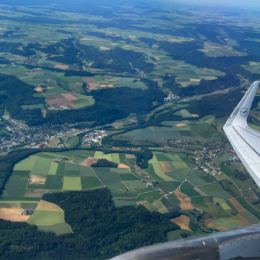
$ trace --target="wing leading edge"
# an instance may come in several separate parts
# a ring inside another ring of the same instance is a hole
[[[240,159],[259,187],[260,187],[260,132],[257,131],[248,126],[247,122],[247,118],[250,110],[259,85],[259,81],[255,81],[248,90],[236,108],[233,112],[223,128],[229,140]]]

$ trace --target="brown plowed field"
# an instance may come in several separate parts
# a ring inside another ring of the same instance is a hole
[[[119,163],[117,168],[124,168],[129,169],[129,166],[126,165],[122,163]]]
[[[22,209],[10,208],[0,208],[0,218],[5,220],[9,220],[15,222],[25,222],[29,219],[30,215],[21,215]]]
[[[229,199],[229,200],[232,204],[237,210],[239,213],[245,211],[245,208],[234,198],[233,198]]]
[[[96,80],[92,78],[84,78],[82,79],[84,83],[96,83]]]
[[[55,68],[59,68],[60,69],[66,70],[70,67],[66,65],[55,65],[54,69]]]
[[[36,209],[37,210],[41,210],[54,211],[58,211],[63,212],[63,210],[57,205],[53,203],[48,202],[43,200],[41,200],[38,205]]]
[[[81,165],[88,166],[90,166],[98,161],[98,158],[90,157],[87,158],[87,159],[82,162],[81,161]]]
[[[65,93],[61,94],[63,97],[70,101],[77,100],[78,98],[72,94],[70,93]]]
[[[160,161],[159,164],[163,173],[166,173],[167,171],[166,167],[163,161]]]
[[[241,225],[245,226],[250,225],[252,224],[250,223],[244,218],[239,214],[238,214],[232,218],[236,219]]]
[[[186,230],[191,231],[191,229],[189,227],[190,218],[188,216],[182,215],[178,217],[170,220],[172,221],[172,222],[178,225],[181,229],[185,229]]]
[[[191,203],[190,200],[190,198],[186,195],[180,192],[178,188],[177,190],[174,191],[174,193],[178,199],[179,199],[181,203],[180,206],[182,210],[190,210],[194,209],[194,208]]]

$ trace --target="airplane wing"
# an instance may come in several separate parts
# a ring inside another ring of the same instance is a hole
[[[260,187],[260,132],[257,131],[248,126],[247,122],[247,118],[250,110],[259,85],[259,81],[255,81],[248,90],[236,108],[233,112],[223,128],[229,140],[240,159],[259,187]]]

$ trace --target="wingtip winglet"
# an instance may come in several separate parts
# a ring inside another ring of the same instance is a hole
[[[250,87],[245,94],[233,112],[228,120],[224,126],[224,128],[231,125],[247,125],[247,118],[249,114],[252,104],[258,88],[259,86],[260,81],[255,81]]]

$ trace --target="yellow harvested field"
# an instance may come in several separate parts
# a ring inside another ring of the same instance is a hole
[[[191,229],[189,227],[190,218],[189,217],[185,215],[182,215],[178,217],[170,220],[172,221],[172,222],[176,224],[182,229],[186,230],[191,231]]]
[[[197,114],[191,114],[192,117],[199,117],[199,115]]]
[[[193,210],[194,208],[191,203],[190,200],[190,198],[186,195],[182,193],[181,193],[179,189],[176,189],[174,192],[175,196],[179,199],[181,203],[180,206],[182,210]]]
[[[127,160],[128,159],[135,159],[136,158],[134,154],[125,154]]]
[[[114,87],[114,85],[113,84],[109,84],[108,87]]]
[[[43,88],[42,90],[42,87],[38,87],[34,89],[34,90],[38,92],[42,92]]]
[[[188,167],[186,163],[183,163],[184,168],[187,168]]]
[[[118,45],[118,43],[113,43],[110,45]]]
[[[234,198],[232,198],[228,200],[232,203],[232,204],[237,210],[240,214],[242,212],[245,211],[245,208]]]
[[[202,80],[200,79],[190,79],[190,81],[196,82],[200,82]]]
[[[63,212],[63,210],[57,205],[53,203],[48,202],[43,200],[41,200],[38,205],[36,209],[37,210],[55,211],[58,211]]]
[[[246,226],[251,225],[248,221],[239,214],[238,214],[232,218],[236,219],[242,226]]]
[[[163,173],[164,173],[168,172],[166,167],[163,161],[160,161],[159,164]]]
[[[91,38],[82,38],[79,40],[94,40]]]
[[[231,89],[233,88],[227,88],[229,89],[219,90],[215,91],[209,94],[209,95],[220,94],[225,94]]]
[[[67,65],[55,65],[54,69],[55,68],[59,68],[60,69],[66,70],[70,67]]]
[[[136,38],[136,36],[129,35],[130,38]]]
[[[41,110],[43,118],[46,118],[47,112],[47,110],[45,109],[43,109]]]
[[[175,125],[178,127],[181,127],[186,126],[188,125],[184,123],[180,123]]]
[[[126,165],[122,163],[119,163],[117,168],[122,168],[129,169],[129,166]]]
[[[102,87],[107,87],[107,85],[102,85],[104,84],[100,85]]]
[[[0,30],[6,30],[8,28],[0,28]]]
[[[25,222],[29,219],[30,215],[21,215],[22,209],[10,208],[0,208],[0,219],[9,220],[9,221],[18,222]]]
[[[102,46],[100,46],[100,49],[103,50],[110,50],[110,48]]]
[[[98,161],[98,158],[90,157],[87,158],[87,159],[80,163],[82,164],[79,165],[90,166]]]
[[[30,175],[30,178],[29,183],[32,184],[44,184],[46,180],[47,176],[46,174],[46,176],[42,175],[32,174],[34,175]]]

